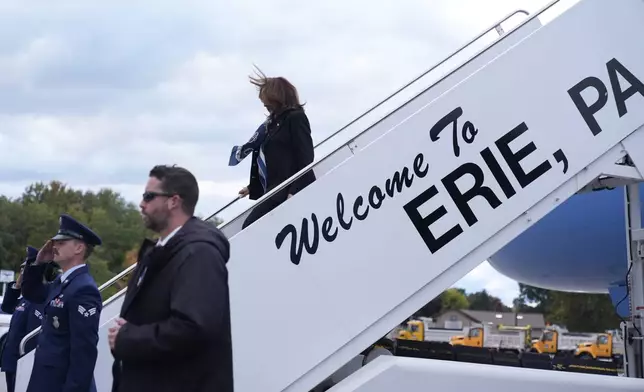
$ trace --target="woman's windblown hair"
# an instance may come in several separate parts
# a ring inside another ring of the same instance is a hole
[[[300,103],[297,90],[285,77],[268,77],[255,65],[255,76],[249,76],[250,83],[258,87],[259,94],[259,98],[271,113],[276,113],[287,109],[296,108],[301,108],[305,105]]]

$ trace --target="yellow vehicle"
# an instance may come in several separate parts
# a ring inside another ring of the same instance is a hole
[[[409,320],[402,329],[398,331],[396,338],[400,340],[425,341],[430,342],[449,342],[450,338],[456,335],[461,334],[465,331],[462,329],[434,328],[430,328],[423,320]]]
[[[594,342],[580,343],[575,351],[575,356],[584,359],[614,360],[619,358],[623,355],[624,347],[623,341],[619,335],[615,335],[611,333],[603,333],[598,335],[597,339]]]
[[[425,329],[424,322],[419,320],[411,320],[406,323],[406,327],[404,329],[400,330],[396,339],[405,340],[424,341],[425,337],[424,336],[424,331]]]
[[[470,329],[467,335],[463,336],[464,335],[453,336],[450,340],[450,344],[455,345],[453,346],[459,345],[473,347],[483,347],[484,329],[481,327],[475,327]]]
[[[596,339],[598,334],[592,333],[573,333],[565,332],[558,328],[552,327],[545,330],[539,340],[535,341],[531,346],[531,351],[539,353],[555,354],[560,353],[567,353],[574,352],[580,344],[583,344]]]
[[[529,337],[531,329],[530,325],[526,327],[502,326],[495,328],[488,326],[481,326],[471,327],[466,336],[454,336],[450,339],[450,343],[454,346],[463,346],[485,348],[492,348],[510,351],[522,351],[527,347],[525,343],[530,341]]]

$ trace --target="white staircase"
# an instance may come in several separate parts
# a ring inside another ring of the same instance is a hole
[[[307,392],[433,298],[575,193],[591,189],[593,181],[603,176],[619,186],[643,180],[644,163],[644,90],[636,91],[634,77],[644,82],[644,51],[640,50],[644,29],[644,0],[583,0],[543,27],[534,16],[422,93],[314,165],[317,181],[244,231],[239,231],[247,212],[221,226],[231,243],[230,278],[236,392]],[[402,388],[422,385],[436,376],[442,386],[465,385],[463,374],[479,381],[474,385],[504,391],[516,390],[520,378],[530,379],[531,387],[563,392],[564,385],[551,380],[566,380],[589,390],[622,391],[644,387],[644,381],[614,377],[588,383],[578,375],[549,372],[547,377],[533,370],[434,361],[390,358],[377,360],[335,387],[340,391],[393,390],[392,378],[373,374],[396,374]],[[122,292],[106,302],[101,319],[99,358],[95,372],[99,392],[110,391],[112,359],[105,340],[110,320],[120,312]],[[19,361],[17,392],[26,390],[33,353],[28,354]],[[628,154],[634,165],[616,165]],[[309,235],[300,245],[305,226]]]

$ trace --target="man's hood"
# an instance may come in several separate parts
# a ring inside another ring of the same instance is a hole
[[[229,242],[222,232],[212,224],[195,217],[191,217],[170,241],[167,245],[176,249],[181,248],[186,245],[198,242],[205,242],[213,245],[220,252],[223,259],[227,264],[230,254],[230,246]]]

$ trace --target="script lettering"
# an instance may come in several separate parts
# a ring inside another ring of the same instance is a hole
[[[462,116],[463,112],[462,107],[457,107],[434,124],[429,133],[431,141],[435,142],[440,139],[440,134],[448,125],[452,124],[452,136],[453,152],[456,157],[460,156],[460,147],[458,141],[458,119]],[[465,142],[469,144],[473,143],[475,137],[478,133],[478,130],[470,121],[466,121],[463,126],[461,132],[461,137]]]
[[[424,155],[420,152],[415,158],[412,166],[413,174],[411,174],[410,169],[405,167],[400,171],[396,171],[393,176],[385,181],[385,191],[378,185],[371,186],[366,199],[361,195],[356,197],[351,208],[352,214],[347,220],[345,212],[344,194],[337,193],[336,206],[336,218],[340,227],[347,232],[352,228],[354,216],[357,221],[364,221],[368,216],[372,208],[377,211],[386,201],[387,195],[390,199],[403,192],[403,187],[408,188],[412,186],[415,177],[422,178],[428,174],[429,166],[424,160]],[[279,250],[290,235],[290,259],[293,264],[299,265],[304,248],[311,255],[316,253],[319,245],[320,229],[317,214],[311,213],[311,227],[307,218],[302,219],[300,235],[293,224],[286,225],[277,235],[275,239],[276,246]],[[322,238],[327,242],[332,243],[337,239],[339,232],[338,226],[334,228],[334,217],[328,216],[323,220],[322,229]],[[313,231],[313,238],[309,243],[309,231]]]
[[[291,248],[290,246],[291,261],[297,265],[301,258],[303,246],[309,254],[313,254],[317,251],[319,240],[319,230],[317,216],[312,213],[311,218],[313,225],[313,239],[311,243],[309,243],[308,229],[309,229],[307,218],[302,219],[302,236],[297,242],[297,230],[294,225],[290,224],[286,225],[276,237],[275,242],[278,249],[282,246],[281,245],[289,234],[291,235]]]

